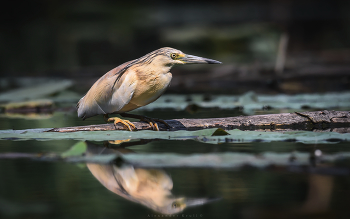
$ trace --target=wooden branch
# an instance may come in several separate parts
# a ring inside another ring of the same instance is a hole
[[[220,118],[198,119],[179,119],[165,120],[171,127],[170,131],[183,130],[197,130],[209,128],[235,129],[248,130],[268,129],[277,130],[291,129],[296,130],[314,130],[316,129],[321,130],[329,128],[337,128],[339,132],[350,132],[350,111],[331,111],[323,110],[325,111],[286,113],[262,115],[232,117]],[[98,125],[94,125],[73,127],[55,128],[49,130],[46,132],[64,132],[87,131],[127,130],[122,124],[113,125],[115,124],[100,124]],[[146,122],[133,122],[138,130],[148,130],[152,128]],[[169,130],[164,124],[158,123],[159,129],[163,131]]]

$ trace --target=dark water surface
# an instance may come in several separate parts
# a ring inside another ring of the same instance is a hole
[[[84,164],[73,164],[61,162],[41,162],[22,159],[18,160],[2,160],[0,162],[0,212],[1,218],[172,218],[289,218],[350,218],[350,177],[346,175],[324,175],[308,173],[299,173],[277,168],[271,169],[257,169],[249,167],[238,169],[182,168],[167,168],[152,171],[166,177],[170,177],[173,185],[171,192],[175,197],[198,198],[221,198],[208,204],[185,208],[181,213],[176,213],[172,216],[162,214],[150,208],[147,204],[133,201],[107,189],[108,185],[103,185],[103,177],[98,172],[102,173],[107,166],[94,166],[100,168],[97,172],[91,166]],[[181,154],[227,152],[249,153],[254,154],[265,152],[285,152],[300,151],[313,153],[317,148],[324,153],[349,152],[350,145],[347,141],[334,144],[306,144],[291,142],[280,142],[264,143],[260,142],[246,143],[240,143],[208,144],[191,140],[181,141],[157,140],[133,146],[127,148],[128,152],[141,153],[177,153]],[[38,120],[25,120],[21,118],[1,118],[0,129],[16,129],[58,127],[103,123],[102,117],[94,117],[85,121],[77,120],[75,113],[59,112],[46,119]],[[64,152],[78,141],[73,140],[49,141],[15,141],[1,140],[0,145],[0,153],[11,152],[39,153]],[[239,111],[203,111],[193,114],[186,112],[145,112],[146,115],[163,118],[203,117],[220,117],[241,115]],[[110,168],[119,169],[125,176],[131,167],[121,167],[116,165]],[[98,147],[102,149],[102,142],[94,142]],[[146,174],[151,170],[145,169]],[[108,178],[109,182],[115,179]]]

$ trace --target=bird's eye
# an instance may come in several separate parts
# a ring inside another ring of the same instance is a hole
[[[178,206],[178,205],[175,201],[172,205],[172,208],[177,208]]]
[[[175,59],[177,56],[177,54],[175,53],[171,53],[170,55],[172,59]]]

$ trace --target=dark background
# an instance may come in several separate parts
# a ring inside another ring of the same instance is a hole
[[[271,93],[319,93],[350,90],[350,1],[321,0],[201,1],[93,1],[34,0],[30,1],[7,1],[1,4],[0,49],[0,92],[41,83],[47,79],[56,78],[73,80],[74,85],[70,88],[74,96],[65,103],[53,94],[50,98],[61,104],[46,114],[37,107],[38,115],[30,112],[26,115],[0,113],[0,129],[13,129],[63,127],[104,123],[101,115],[84,121],[76,116],[75,104],[98,78],[111,69],[126,61],[132,60],[161,47],[169,46],[179,49],[186,53],[222,61],[223,65],[199,65],[175,67],[172,71],[173,79],[167,93],[240,94],[253,90],[256,94]],[[175,168],[166,170],[174,182],[173,194],[188,197],[222,197],[222,201],[185,210],[184,214],[203,214],[205,218],[301,218],[349,218],[349,177],[288,172],[278,168],[274,171],[247,168],[240,170]],[[36,162],[25,160],[1,160],[0,171],[0,216],[15,218],[135,218],[157,213],[145,207],[126,200],[112,193],[102,186],[84,166],[54,162]],[[294,151],[311,152],[310,166],[304,167],[311,173],[314,162],[314,150],[319,149],[325,154],[349,152],[348,141],[337,143],[339,139],[328,139],[332,145],[318,143],[317,136],[313,144],[302,144],[292,140],[269,143],[262,142],[266,136],[262,135],[256,142],[240,142],[239,135],[237,143],[209,144],[192,141],[156,141],[130,148],[137,153],[176,153],[180,154],[203,153],[224,153],[228,152],[257,154],[265,152],[290,153]],[[231,104],[239,104],[235,110],[205,109],[193,104],[190,98],[185,99],[189,104],[186,110],[166,110],[166,100],[164,110],[142,111],[137,113],[164,119],[229,117],[248,113],[241,110],[249,104],[262,104],[251,92]],[[73,140],[43,141],[39,140],[19,141],[12,139],[0,141],[0,153],[62,153],[77,142]],[[296,106],[301,102],[307,107],[287,109],[264,107],[249,113],[255,114],[282,113],[314,109],[316,99],[309,103],[300,96]],[[341,172],[349,166],[345,162],[334,164]],[[203,95],[203,101],[214,102],[209,95]],[[320,163],[320,168],[327,167],[326,163]]]
[[[0,75],[9,79],[12,83],[1,83],[1,91],[17,87],[16,78],[21,76],[60,77],[75,79],[79,91],[85,92],[95,80],[106,72],[122,63],[139,57],[158,48],[167,46],[179,49],[186,53],[221,60],[225,64],[218,66],[196,66],[175,68],[172,85],[169,92],[182,93],[198,92],[241,93],[251,90],[268,93],[290,93],[340,91],[349,90],[350,54],[350,1],[308,0],[299,1],[283,0],[239,1],[112,1],[108,0],[98,1],[89,0],[79,1],[35,0],[37,1],[9,1],[2,7],[0,41]],[[278,53],[282,37],[287,39],[285,55]],[[275,68],[278,55],[284,57],[285,61],[281,68]]]

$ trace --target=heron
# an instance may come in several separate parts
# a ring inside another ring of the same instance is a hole
[[[132,122],[116,117],[109,117],[108,114],[119,114],[123,117],[135,118],[148,123],[153,130],[160,131],[157,122],[164,123],[167,127],[171,127],[164,120],[126,113],[130,111],[146,105],[155,101],[162,95],[170,84],[172,77],[170,70],[174,65],[191,64],[221,64],[221,62],[211,59],[186,54],[179,50],[169,47],[165,47],[156,50],[145,55],[140,58],[122,64],[108,72],[96,81],[86,94],[86,95],[79,100],[77,107],[78,117],[84,119],[97,115],[103,115],[106,122],[120,123],[124,125],[129,131],[136,130],[135,126]]]

